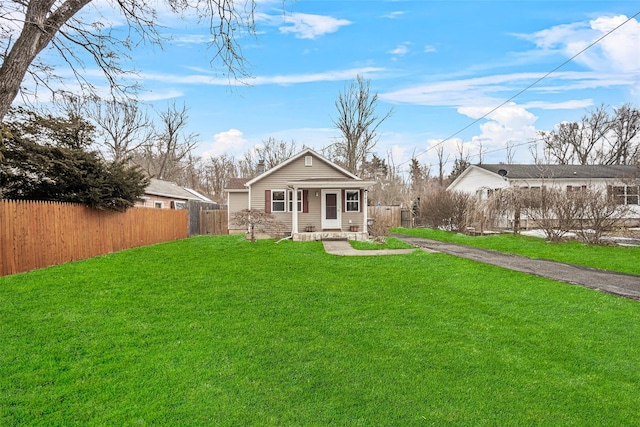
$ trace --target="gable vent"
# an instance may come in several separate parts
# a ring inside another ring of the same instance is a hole
[[[305,166],[310,167],[308,166],[312,166],[312,156],[308,155],[309,156],[305,156]]]

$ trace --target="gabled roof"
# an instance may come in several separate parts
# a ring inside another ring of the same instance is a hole
[[[249,180],[248,178],[230,178],[225,186],[224,191],[232,191],[237,192],[244,191],[248,191],[246,184]]]
[[[638,176],[640,170],[638,167],[630,165],[559,165],[555,164],[547,165],[501,164],[480,164],[475,166],[477,167],[510,179],[540,179],[544,178],[549,179],[553,178],[560,179],[570,178],[591,179],[609,179]]]
[[[344,174],[347,178],[355,180],[360,180],[360,178],[348,171],[342,168],[319,154],[312,150],[307,148],[296,155],[290,158],[247,182],[246,181],[246,186],[250,186],[273,173],[285,167],[295,161],[306,155],[314,155],[321,161],[332,167],[338,171]]]
[[[153,195],[179,199],[189,200],[210,201],[205,196],[193,194],[196,193],[192,190],[189,191],[186,189],[177,185],[176,183],[157,179],[151,178],[149,184],[145,190],[145,194],[149,194]]]
[[[209,203],[217,203],[212,200],[198,192],[192,189],[185,187],[183,189],[193,194],[198,200]]]

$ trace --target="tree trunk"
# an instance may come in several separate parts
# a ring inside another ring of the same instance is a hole
[[[18,38],[5,57],[0,70],[0,121],[3,120],[18,92],[29,67],[40,52],[48,45],[58,32],[62,25],[92,0],[69,0],[60,5],[55,11],[50,11],[56,2],[52,0],[30,0],[25,17],[25,23]]]

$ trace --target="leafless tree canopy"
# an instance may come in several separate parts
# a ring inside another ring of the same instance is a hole
[[[613,110],[613,114],[609,113],[603,105],[589,112],[578,122],[564,122],[558,125],[556,130],[540,132],[540,136],[543,141],[545,157],[551,162],[562,164],[607,164],[634,164],[640,162],[640,111],[628,104]]]
[[[82,76],[82,52],[86,52],[101,69],[114,90],[126,90],[120,77],[130,71],[123,66],[122,59],[128,59],[128,49],[139,42],[160,44],[164,41],[157,27],[156,1],[148,0],[116,0],[112,2],[129,25],[130,31],[123,37],[119,37],[101,21],[89,22],[79,17],[79,12],[91,4],[92,0],[5,0],[0,3],[0,61],[0,121],[4,118],[11,104],[20,91],[25,76],[29,73],[35,81],[48,86],[54,75],[53,67],[38,60],[38,55],[46,48],[52,49],[68,64],[86,90],[92,87]],[[254,13],[256,0],[207,0],[192,2],[177,0],[164,0],[170,9],[177,14],[193,12],[202,20],[207,22],[212,38],[213,61],[220,61],[231,78],[247,75],[245,61],[237,38],[242,34],[255,33]]]
[[[370,81],[361,76],[357,76],[356,80],[350,82],[345,88],[344,92],[340,92],[336,104],[338,115],[333,121],[335,126],[342,133],[342,140],[335,145],[335,159],[344,165],[346,169],[353,173],[360,173],[363,164],[371,153],[379,138],[377,131],[380,125],[394,113],[392,109],[382,116],[378,116],[376,111],[378,100],[378,93],[370,93]]]
[[[258,164],[262,162],[266,170],[271,169],[296,154],[299,150],[297,143],[293,140],[289,142],[282,140],[277,140],[270,136],[268,139],[262,141],[262,146],[254,147],[253,149],[246,152],[242,159],[239,160],[238,165],[239,172],[241,177],[252,178],[258,175]]]
[[[183,169],[190,154],[196,145],[197,135],[192,133],[187,133],[188,113],[186,106],[177,107],[175,103],[159,113],[161,121],[161,125],[152,138],[152,142],[139,148],[133,155],[134,161],[142,167],[150,177],[168,180],[180,174],[179,170]]]
[[[115,161],[121,161],[126,159],[135,151],[149,144],[153,135],[152,123],[148,115],[136,101],[131,100],[119,101],[115,98],[110,100],[98,100],[91,102],[87,110],[88,114],[97,127],[104,154]]]
[[[231,218],[232,222],[239,225],[247,227],[251,242],[256,242],[255,231],[265,231],[265,229],[274,224],[275,220],[273,216],[263,210],[249,209],[245,209],[233,214]]]

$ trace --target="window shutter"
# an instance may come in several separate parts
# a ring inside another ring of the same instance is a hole
[[[363,212],[364,192],[364,190],[360,189],[359,198],[359,212]]]
[[[303,197],[302,203],[303,209],[303,213],[308,213],[309,211],[309,199],[308,201],[309,194],[309,190],[303,190],[302,195],[303,193],[302,199]]]
[[[271,213],[271,190],[265,190],[265,212],[267,213]]]

